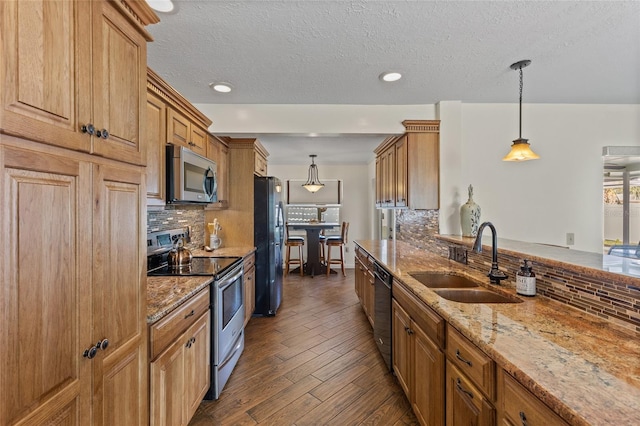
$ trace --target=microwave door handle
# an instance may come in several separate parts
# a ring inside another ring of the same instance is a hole
[[[203,188],[204,192],[207,197],[208,201],[212,201],[214,195],[217,191],[217,184],[216,173],[209,166],[204,174],[203,179]],[[213,180],[213,184],[211,187],[211,191],[208,190],[208,181],[209,179]]]

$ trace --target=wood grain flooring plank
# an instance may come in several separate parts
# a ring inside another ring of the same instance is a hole
[[[339,374],[337,374],[323,382],[311,391],[309,393],[322,401],[324,401],[358,378],[361,374],[366,374],[370,371],[369,367],[362,365],[354,365],[353,367],[346,370]]]
[[[327,380],[334,375],[339,373],[343,370],[351,366],[366,355],[365,353],[355,350],[353,350],[341,356],[313,373],[313,375],[321,380]]]
[[[308,412],[321,404],[322,403],[307,392],[288,406],[283,408],[276,412],[271,416],[260,423],[261,425],[272,426],[281,426],[298,424],[297,420],[307,414]]]
[[[275,413],[291,404],[299,398],[323,383],[311,375],[304,378],[270,397],[261,403],[248,410],[248,414],[259,423],[264,421]]]
[[[353,384],[349,384],[339,392],[309,411],[295,422],[296,426],[317,425],[325,424],[337,416],[347,407],[359,398],[365,391],[361,388]]]
[[[411,407],[405,396],[401,393],[395,392],[392,396],[388,398],[370,415],[360,424],[369,426],[382,425],[389,425],[394,424],[401,419],[407,412],[411,411]]]
[[[316,371],[333,361],[342,356],[343,355],[333,351],[327,351],[308,362],[290,371],[283,376],[292,382],[296,382],[300,380],[304,377],[312,374]]]
[[[386,400],[394,396],[395,393],[393,388],[390,388],[378,382],[376,385],[370,388],[360,395],[356,401],[346,407],[336,417],[341,425],[358,425],[365,421],[365,419],[372,415]]]

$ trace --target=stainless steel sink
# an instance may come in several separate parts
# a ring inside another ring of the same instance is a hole
[[[417,272],[415,273],[409,273],[409,275],[427,287],[436,289],[437,288],[468,288],[477,287],[480,285],[471,279],[460,275],[446,273],[430,272]]]
[[[451,288],[434,290],[434,292],[445,299],[461,303],[520,303],[523,301],[515,297],[503,295],[483,288],[477,287],[479,288],[473,288],[453,289]]]

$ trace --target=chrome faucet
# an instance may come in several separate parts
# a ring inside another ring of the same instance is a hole
[[[497,251],[497,233],[494,225],[490,222],[484,222],[479,227],[476,239],[474,243],[473,249],[476,253],[480,253],[482,250],[482,234],[485,227],[488,226],[492,232],[492,264],[491,269],[488,274],[491,283],[499,285],[501,280],[508,278],[506,274],[498,268]]]

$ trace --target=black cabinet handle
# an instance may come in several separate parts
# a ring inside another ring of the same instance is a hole
[[[461,357],[460,352],[457,348],[456,353],[456,358],[457,358],[461,361],[465,363],[469,366],[473,366],[472,365],[471,361],[469,361]]]
[[[519,414],[520,419],[522,423],[522,426],[527,426],[527,420],[524,412],[520,411]]]
[[[99,130],[96,132],[96,136],[99,138],[107,139],[109,136],[109,132],[105,129],[101,129],[103,130]]]
[[[81,129],[82,133],[86,133],[90,135],[94,135],[95,131],[95,127],[90,123],[81,126]]]
[[[96,348],[99,349],[106,350],[109,344],[108,338],[107,340],[106,338],[96,343]]]
[[[184,317],[186,319],[194,315],[195,313],[193,309]]]
[[[97,353],[98,348],[96,346],[92,346],[91,348],[85,350],[83,354],[83,357],[90,359],[94,358]]]
[[[458,390],[473,399],[474,395],[469,391],[463,388],[461,382],[460,378],[457,378],[456,382],[456,386]]]

